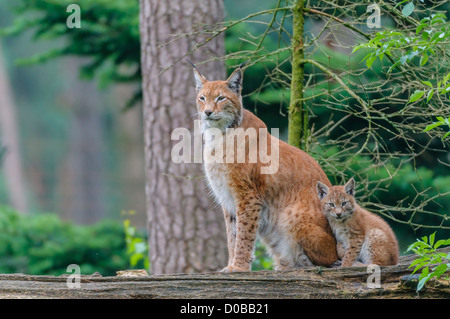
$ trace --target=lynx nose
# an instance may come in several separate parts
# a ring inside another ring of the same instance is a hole
[[[343,212],[336,212],[336,215],[339,219],[341,217],[342,213]]]
[[[207,117],[209,117],[213,112],[209,110],[205,110],[204,112]]]

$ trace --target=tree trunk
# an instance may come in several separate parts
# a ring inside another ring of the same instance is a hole
[[[450,298],[450,281],[448,277],[449,272],[443,274],[439,280],[431,279],[420,292],[416,292],[418,274],[411,275],[414,267],[408,268],[415,255],[401,256],[399,265],[380,267],[378,286],[367,285],[375,282],[370,278],[373,274],[364,267],[328,268],[312,267],[286,271],[263,271],[227,273],[189,274],[148,276],[142,271],[135,270],[118,272],[118,276],[104,277],[98,274],[80,277],[79,288],[71,288],[66,284],[75,282],[74,275],[55,276],[29,276],[21,274],[8,274],[0,275],[0,299],[9,298],[82,298],[88,299],[97,298],[160,299],[183,299],[183,304],[187,305],[187,298],[191,304],[207,304],[206,299],[360,299],[387,299]],[[172,300],[170,306],[164,310],[167,317],[172,318],[179,316],[180,308],[175,306]],[[450,249],[445,248],[438,251],[448,253]],[[274,308],[269,313],[276,313]]]
[[[179,63],[164,72],[162,70],[171,65],[205,39],[205,35],[198,35],[181,38],[171,42],[174,34],[197,31],[201,24],[214,25],[222,21],[224,10],[222,0],[194,0],[174,1],[140,0],[141,11],[140,22],[142,62],[144,131],[146,163],[146,191],[149,241],[150,266],[152,274],[173,273],[189,273],[211,271],[219,269],[227,263],[225,231],[222,213],[211,204],[210,195],[205,185],[201,164],[174,164],[171,159],[171,147],[180,141],[171,141],[171,133],[176,128],[184,127],[193,133],[195,108],[195,87],[192,69],[185,63]],[[195,63],[211,58],[224,55],[224,37],[213,38],[189,57]],[[215,61],[201,67],[202,73],[212,80],[225,79],[225,71],[223,62]]]
[[[10,201],[10,205],[20,212],[27,213],[28,209],[26,191],[24,183],[23,169],[20,148],[19,134],[12,90],[9,83],[7,71],[4,65],[2,49],[0,44],[0,138],[1,146],[6,147],[6,154],[3,159],[2,170],[4,175]]]
[[[304,45],[303,41],[304,37],[304,0],[296,0],[292,10],[293,12],[293,34],[291,42],[292,50],[292,68],[291,91],[291,95],[289,109],[288,138],[288,143],[298,148],[305,149],[308,129],[308,116],[307,112],[304,108],[303,101],[303,91],[304,65],[303,61],[304,57]]]

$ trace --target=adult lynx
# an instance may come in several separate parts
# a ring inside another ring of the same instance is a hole
[[[381,218],[371,213],[357,205],[354,197],[355,189],[355,183],[352,177],[349,182],[344,186],[334,186],[330,188],[319,181],[317,185],[318,196],[321,200],[323,211],[328,220],[337,240],[339,248],[339,257],[342,258],[342,266],[346,267],[371,264],[384,265],[395,265],[398,261],[399,252],[398,245],[395,235],[387,223]]]
[[[277,171],[269,175],[261,172],[268,165],[259,159],[251,162],[249,150],[252,146],[260,147],[261,138],[260,134],[245,134],[249,130],[267,130],[266,125],[256,116],[243,108],[241,95],[243,76],[241,68],[236,69],[226,81],[209,81],[194,67],[197,95],[196,101],[205,142],[204,155],[204,168],[209,185],[217,202],[222,206],[226,224],[229,256],[228,265],[221,271],[250,271],[257,233],[274,259],[276,269],[287,269],[296,267],[318,265],[329,266],[337,260],[336,243],[327,221],[320,208],[320,202],[316,193],[316,185],[318,181],[331,185],[325,174],[315,160],[304,152],[283,142],[268,134],[267,149],[271,152],[278,152]],[[236,145],[233,140],[227,139],[226,135],[232,129],[242,129],[241,136],[246,141],[245,145]],[[245,151],[245,161],[230,161],[225,158],[228,152],[238,149]],[[225,150],[222,162],[217,161],[217,150]],[[224,137],[219,138],[210,133],[212,127]],[[270,147],[275,144],[279,146],[276,150]]]

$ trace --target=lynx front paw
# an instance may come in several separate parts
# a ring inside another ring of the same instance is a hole
[[[220,271],[224,273],[237,272],[241,272],[250,271],[249,269],[245,269],[234,266],[228,266],[224,268]]]

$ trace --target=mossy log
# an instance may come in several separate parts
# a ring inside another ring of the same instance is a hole
[[[450,282],[448,278],[450,273],[445,274],[438,280],[431,280],[419,294],[415,291],[418,276],[411,276],[412,270],[407,268],[414,257],[410,255],[402,257],[399,265],[394,266],[380,267],[380,288],[368,288],[367,280],[370,275],[365,267],[335,268],[330,269],[317,267],[300,269],[289,271],[262,271],[231,273],[184,274],[148,276],[143,272],[130,271],[120,272],[117,276],[103,277],[99,274],[81,276],[79,288],[70,288],[67,284],[70,275],[58,276],[36,276],[20,274],[8,274],[0,275],[0,298],[167,298],[210,299],[244,298],[248,299],[281,298],[441,298],[450,298]],[[449,247],[440,251],[450,252]]]

